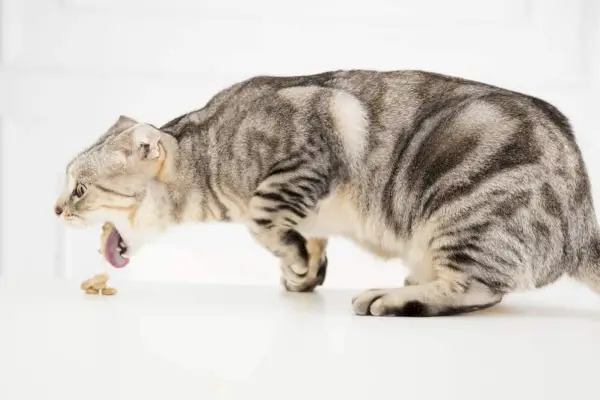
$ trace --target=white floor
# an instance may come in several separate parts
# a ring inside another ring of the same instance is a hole
[[[598,399],[600,376],[600,298],[580,286],[565,282],[544,290],[512,296],[491,310],[458,317],[419,319],[358,317],[351,315],[350,300],[356,292],[323,288],[314,294],[288,294],[276,288],[137,283],[118,283],[119,294],[114,297],[85,297],[79,289],[79,282],[57,281],[49,285],[28,287],[0,281],[0,400],[35,399],[351,399]]]

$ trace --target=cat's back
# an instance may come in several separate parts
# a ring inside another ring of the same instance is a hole
[[[403,70],[387,71],[365,70],[338,70],[309,75],[287,76],[256,76],[235,84],[214,96],[205,108],[208,113],[227,110],[257,110],[288,102],[289,98],[280,94],[290,92],[319,94],[325,97],[330,97],[339,92],[345,93],[359,101],[365,112],[370,134],[377,136],[379,134],[396,136],[418,130],[424,122],[442,112],[450,110],[454,107],[477,103],[484,108],[492,106],[501,107],[513,117],[519,117],[517,108],[526,109],[528,114],[537,115],[537,119],[544,119],[559,127],[560,132],[568,136],[571,134],[567,120],[554,106],[538,98],[485,83],[467,79],[420,70]],[[316,101],[302,104],[307,107],[323,107],[323,102]],[[505,105],[510,104],[520,104],[511,110]]]

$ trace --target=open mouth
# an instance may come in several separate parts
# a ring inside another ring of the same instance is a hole
[[[112,228],[105,242],[104,247],[103,254],[106,259],[113,267],[118,268],[122,268],[126,266],[130,261],[126,254],[128,247],[118,231],[113,225]]]

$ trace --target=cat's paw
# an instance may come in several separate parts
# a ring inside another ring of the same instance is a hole
[[[281,284],[287,291],[294,292],[311,292],[318,286],[323,285],[326,276],[328,261],[327,256],[323,254],[316,273],[309,270],[303,274],[297,274],[293,268],[286,268],[282,266]]]
[[[370,289],[363,292],[356,296],[352,300],[352,307],[355,314],[363,316],[366,315],[381,315],[382,311],[380,305],[379,299],[386,294],[386,289]]]
[[[355,314],[361,316],[409,316],[413,317],[420,316],[425,316],[428,312],[428,308],[423,302],[419,292],[415,292],[412,288],[403,287],[405,288],[370,289],[361,293],[352,299],[352,307]]]

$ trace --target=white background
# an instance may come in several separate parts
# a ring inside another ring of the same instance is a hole
[[[52,211],[65,166],[70,158],[104,131],[121,114],[159,125],[189,110],[201,107],[215,92],[237,81],[258,74],[302,74],[349,68],[398,69],[417,68],[466,77],[533,94],[555,104],[572,119],[590,173],[595,197],[600,197],[599,129],[597,122],[600,87],[600,5],[592,0],[459,0],[283,1],[267,0],[0,0],[0,47],[1,253],[0,276],[7,278],[86,277],[103,266],[96,253],[100,228],[84,231],[62,229]],[[231,225],[206,225],[175,228],[140,254],[125,270],[112,273],[116,279],[153,280],[181,280],[246,284],[278,284],[278,263],[252,240],[243,227]],[[365,287],[402,281],[404,272],[396,263],[383,264],[343,240],[333,240],[329,248],[330,268],[326,285],[338,287]]]

